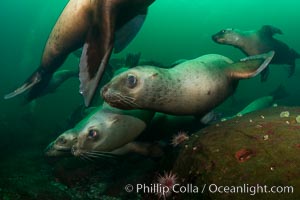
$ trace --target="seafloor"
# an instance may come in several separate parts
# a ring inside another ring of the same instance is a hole
[[[65,200],[90,199],[157,199],[158,195],[127,193],[124,189],[125,185],[141,183],[151,184],[157,182],[157,176],[165,171],[176,173],[178,183],[182,185],[192,184],[200,188],[204,185],[214,184],[225,186],[236,186],[244,184],[253,185],[257,184],[271,186],[294,186],[293,194],[270,194],[259,193],[254,196],[247,194],[211,193],[207,189],[196,194],[186,193],[173,195],[166,199],[279,199],[300,199],[300,156],[300,124],[295,120],[300,113],[300,107],[273,107],[268,109],[251,113],[247,115],[216,123],[191,134],[188,141],[175,148],[166,148],[166,154],[161,158],[152,158],[131,154],[115,160],[98,160],[94,162],[85,162],[72,158],[46,159],[43,154],[43,146],[34,141],[30,144],[14,146],[14,138],[20,139],[17,134],[9,140],[1,134],[2,143],[7,145],[1,149],[0,178],[0,200],[29,200],[33,199],[52,200],[61,199]],[[280,117],[280,112],[289,111],[290,115],[286,117]],[[7,134],[13,134],[13,129],[8,129]],[[5,126],[4,121],[1,127]]]

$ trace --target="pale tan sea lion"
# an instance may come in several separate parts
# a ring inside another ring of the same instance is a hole
[[[213,54],[205,55],[195,59],[184,62],[170,69],[165,69],[152,66],[142,66],[130,69],[116,76],[106,85],[102,89],[101,93],[104,100],[112,106],[122,109],[145,109],[177,115],[192,115],[203,116],[221,103],[234,92],[240,79],[250,78],[258,74],[269,64],[275,52],[269,52],[268,54],[264,54],[252,57],[248,57],[238,62],[234,62],[228,58],[220,55]]]
[[[87,117],[78,124],[72,130],[77,133],[77,139],[75,143],[72,148],[72,154],[81,158],[92,157],[92,154],[96,154],[100,152],[110,153],[114,151],[120,151],[119,148],[124,147],[122,152],[127,151],[130,146],[132,150],[133,144],[127,145],[132,142],[146,129],[148,123],[150,122],[154,115],[154,112],[150,111],[140,110],[130,111],[126,111],[113,108],[106,104],[105,103],[103,107],[98,109],[93,113]]]
[[[100,151],[109,154],[113,153],[118,155],[130,152],[138,152],[141,154],[146,154],[146,149],[150,147],[150,144],[145,144],[144,149],[137,143],[132,141],[137,137],[146,129],[147,125],[152,119],[154,115],[154,112],[141,110],[131,111],[125,111],[113,108],[106,104],[103,105],[97,108],[90,114],[81,121],[73,128],[68,130],[63,133],[53,142],[49,144],[45,151],[45,156],[59,156],[70,155],[72,154],[83,158],[94,157],[89,154],[95,154]]]
[[[245,31],[237,29],[227,28],[229,29],[224,29],[213,35],[212,34],[212,39],[217,43],[221,44],[230,45],[238,48],[248,56],[256,55],[259,54],[266,53],[272,50],[275,51],[275,55],[270,64],[285,64],[289,65],[289,76],[293,75],[295,70],[295,59],[300,58],[300,54],[283,42],[272,37],[276,34],[282,34],[282,31],[278,28],[268,25],[264,25],[258,30],[253,30]],[[264,81],[267,79],[268,73],[268,68],[265,69],[262,74],[261,80]]]
[[[125,48],[135,36],[141,27],[146,15],[148,6],[156,0],[70,0],[67,4],[56,23],[49,37],[45,47],[40,66],[25,82],[22,86],[18,88],[10,94],[5,95],[4,99],[8,99],[18,95],[30,89],[29,95],[33,98],[39,95],[48,84],[54,72],[62,65],[69,54],[79,48],[83,47],[80,63],[80,71],[79,78],[81,82],[80,89],[80,93],[83,95],[86,106],[90,104],[96,89],[105,69],[113,48],[117,53]]]
[[[78,133],[73,131],[71,128],[70,130],[68,130],[59,136],[58,136],[56,140],[50,143],[45,150],[45,155],[51,157],[70,156],[71,156],[71,150],[72,146],[76,143]]]

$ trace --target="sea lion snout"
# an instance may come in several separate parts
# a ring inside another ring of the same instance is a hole
[[[107,93],[108,91],[108,86],[106,85],[101,89],[100,93],[103,98]]]
[[[113,98],[113,96],[109,88],[109,85],[106,85],[101,89],[100,94],[105,101],[110,102]]]
[[[46,156],[51,156],[53,153],[53,144],[55,143],[52,142],[45,148],[44,153]]]
[[[229,28],[228,29],[224,29],[212,35],[212,40],[217,43],[221,44],[225,44],[230,43],[233,41],[235,41],[237,37],[236,38],[236,34],[237,34],[235,29]]]
[[[218,42],[219,37],[217,36],[219,35],[216,34],[212,35],[212,39],[214,42]]]
[[[73,145],[71,149],[71,153],[75,156],[79,156],[80,155],[80,151],[79,151],[77,146],[75,145]]]

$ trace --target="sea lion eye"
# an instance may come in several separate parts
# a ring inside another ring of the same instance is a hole
[[[127,86],[130,88],[134,88],[136,86],[137,82],[136,76],[132,74],[128,74],[127,79]]]
[[[89,129],[88,136],[90,138],[94,138],[98,136],[98,131],[93,129],[91,129],[90,131]]]
[[[64,144],[67,142],[65,138],[63,137],[62,137],[58,139],[57,142],[57,143]]]

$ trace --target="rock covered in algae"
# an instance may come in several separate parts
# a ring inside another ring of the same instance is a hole
[[[300,107],[274,107],[264,110],[255,112],[247,115],[222,122],[210,126],[192,135],[189,140],[182,149],[174,165],[173,172],[178,175],[181,185],[193,184],[199,188],[198,194],[185,193],[180,195],[179,198],[188,199],[230,199],[247,199],[251,198],[262,199],[300,199],[300,124],[296,122],[296,118],[300,113]],[[224,193],[215,192],[216,186],[229,186],[229,189],[235,189],[231,186],[240,186],[245,188],[244,194],[238,194],[224,192],[224,188],[219,191]],[[278,186],[282,194],[272,194],[270,190],[272,186]],[[263,191],[252,188],[258,184],[264,188],[266,185],[267,194]],[[280,118],[280,115],[284,111],[289,111],[289,117]],[[291,192],[292,188],[282,190],[286,186],[293,186],[293,194],[289,194],[287,190]],[[202,194],[202,189],[205,184],[205,187]],[[250,194],[257,193],[252,196]]]

